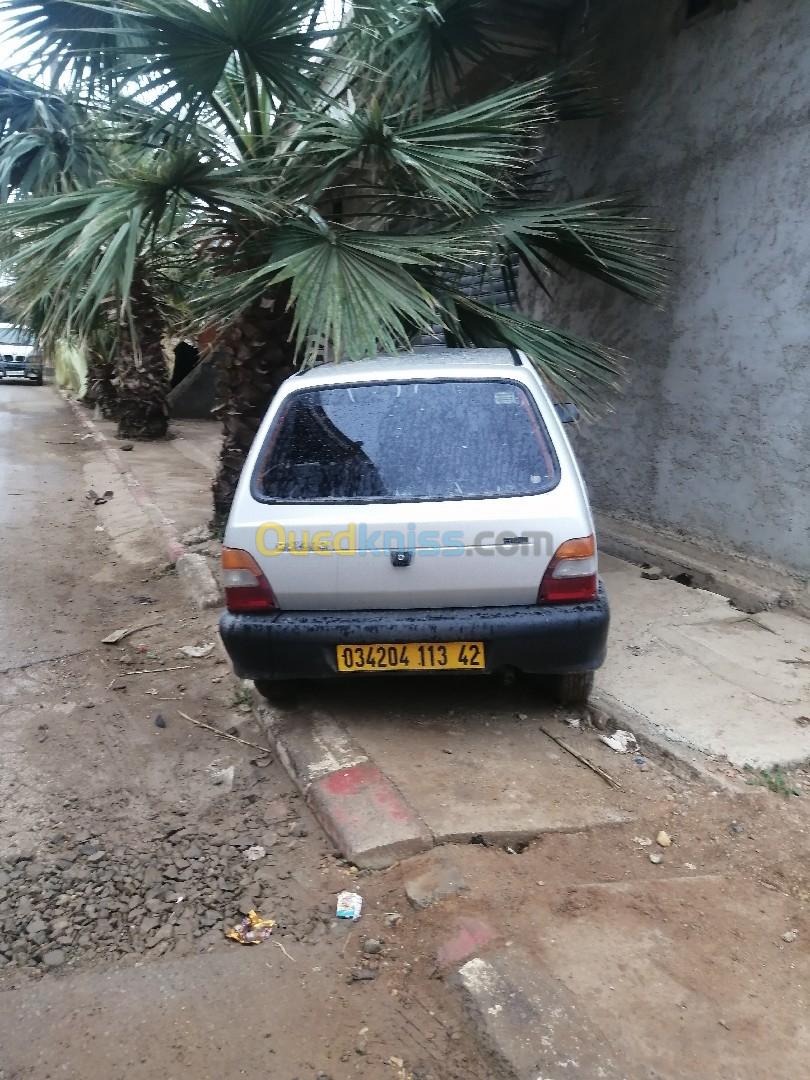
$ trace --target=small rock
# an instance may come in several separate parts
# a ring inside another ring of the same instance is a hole
[[[118,449],[122,451],[133,451],[133,444],[129,443],[119,444]]]
[[[371,938],[367,938],[363,944],[363,952],[367,955],[374,955],[379,954],[383,949],[382,943],[379,939]]]
[[[159,712],[154,715],[154,725],[158,728],[165,729],[167,725],[166,718]]]
[[[649,856],[649,860],[652,864],[657,865],[661,864],[663,860],[662,854],[657,853],[651,853]]]
[[[729,832],[735,835],[739,835],[745,832],[745,825],[735,820],[730,823],[728,827]]]
[[[419,875],[405,882],[405,892],[412,906],[419,910],[427,908],[447,898],[470,891],[463,869],[450,855],[439,853],[434,858],[431,865]]]
[[[799,935],[798,929],[792,929],[782,934],[782,940],[787,943],[792,943],[796,941]]]
[[[641,578],[648,580],[659,580],[664,576],[661,568],[657,566],[649,566],[641,568]]]
[[[662,847],[668,847],[672,845],[672,840],[667,831],[661,830],[656,837],[657,844]]]
[[[376,979],[378,974],[377,970],[369,968],[354,969],[351,973],[348,981],[351,982],[372,981]]]
[[[49,968],[57,968],[63,965],[66,961],[66,955],[63,949],[54,949],[47,952],[43,955],[42,960],[43,964]]]
[[[520,721],[525,723],[528,719],[528,715],[524,713],[516,713],[516,718]]]
[[[385,919],[385,925],[389,928],[394,928],[402,921],[402,914],[395,912],[386,914]]]

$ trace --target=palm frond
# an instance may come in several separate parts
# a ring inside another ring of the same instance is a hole
[[[460,228],[474,241],[479,227],[498,237],[498,248],[505,253],[514,252],[529,271],[542,284],[543,277],[559,272],[559,261],[602,280],[628,294],[649,303],[659,303],[665,295],[673,262],[668,230],[648,217],[635,201],[625,196],[588,199],[557,205],[527,201],[496,201],[483,213]]]
[[[322,8],[322,0],[275,0],[271,6],[262,0],[122,0],[109,0],[111,8],[126,25],[137,27],[136,40],[120,49],[123,58],[131,57],[131,63],[124,65],[124,76],[142,81],[159,100],[169,103],[174,98],[193,107],[212,100],[235,59],[245,80],[247,112],[259,111],[258,85],[262,84],[277,101],[310,102],[319,92],[317,76],[324,57],[317,42],[329,32],[315,28],[312,15]]]
[[[544,255],[550,255],[637,298],[650,303],[660,302],[665,294],[672,271],[672,254],[669,231],[648,217],[634,200],[622,197],[590,199],[560,206],[500,210],[496,211],[497,227],[507,245],[511,244],[526,264],[533,257],[542,265],[547,265]]]
[[[619,352],[601,344],[540,323],[527,317],[487,305],[456,292],[446,292],[442,298],[442,307],[449,336],[458,345],[482,347],[514,347],[524,352],[543,379],[563,395],[578,404],[586,415],[593,416],[604,410],[606,398],[621,387],[626,358]]]
[[[406,347],[414,331],[428,329],[436,320],[437,304],[429,291],[420,283],[413,271],[481,257],[480,248],[466,244],[456,235],[394,236],[305,222],[290,222],[276,229],[272,238],[272,260],[259,269],[224,276],[198,299],[200,320],[226,320],[276,286],[287,282],[294,314],[293,331],[297,350],[305,365],[328,353],[339,359],[356,359]]]
[[[108,88],[115,74],[123,26],[120,16],[102,0],[98,3],[84,3],[79,0],[0,0],[0,11],[7,29],[4,37],[23,55],[31,54],[33,68],[42,76],[47,76],[51,86],[58,87],[66,79],[83,86],[91,94],[100,84]]]
[[[353,43],[356,50],[366,55],[370,67],[384,73],[388,90],[395,90],[402,104],[449,98],[453,86],[460,82],[466,69],[486,60],[493,53],[493,25],[490,5],[484,0],[404,0],[390,2],[378,1],[358,6],[351,21],[360,30],[361,40]]]
[[[33,83],[0,70],[0,201],[6,201],[12,192],[18,194],[42,194],[68,190],[89,184],[103,172],[104,163],[97,141],[97,125],[92,124],[85,110],[69,97],[50,92]]]
[[[192,214],[198,222],[213,216],[221,223],[235,214],[258,222],[270,220],[272,201],[255,196],[250,176],[199,161],[190,151],[171,153],[160,150],[122,176],[100,182],[93,187],[55,197],[30,198],[0,206],[0,260],[13,281],[9,291],[18,307],[32,306],[43,295],[49,298],[48,324],[68,326],[80,331],[91,324],[100,307],[113,298],[124,312],[128,307],[135,264],[145,257],[152,257],[161,246],[172,246]]]
[[[509,172],[515,173],[538,148],[536,140],[543,125],[557,120],[562,102],[573,92],[569,80],[562,81],[555,75],[549,75],[500,91],[470,105],[414,117],[411,110],[386,115],[376,102],[364,107],[334,109],[309,124],[303,123],[296,152],[302,174],[301,181],[316,184],[319,177],[321,190],[349,168],[363,173],[372,185],[381,178],[392,189],[421,194],[461,213],[471,213],[496,191],[507,194]]]

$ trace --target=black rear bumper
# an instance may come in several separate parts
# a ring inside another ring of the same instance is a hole
[[[582,604],[517,607],[399,610],[278,612],[265,615],[224,613],[220,621],[220,633],[237,675],[250,679],[319,678],[337,675],[335,646],[339,644],[359,644],[423,642],[484,641],[486,649],[486,672],[513,668],[532,674],[552,674],[596,670],[604,661],[610,613],[604,588],[600,586],[598,600]]]

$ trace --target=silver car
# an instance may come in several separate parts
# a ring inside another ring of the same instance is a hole
[[[29,330],[6,323],[0,323],[0,380],[5,377],[27,380],[37,385],[43,385],[43,357],[35,335]]]
[[[605,654],[609,616],[606,597],[598,576],[594,528],[585,488],[562,421],[571,417],[571,406],[556,409],[533,368],[518,351],[425,349],[406,355],[317,367],[289,378],[280,388],[258,432],[241,477],[225,534],[223,581],[228,611],[220,619],[221,635],[237,673],[270,697],[283,680],[431,672],[491,673],[508,670],[556,676],[557,696],[566,703],[583,702]]]

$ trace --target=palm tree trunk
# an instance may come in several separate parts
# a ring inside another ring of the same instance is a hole
[[[130,303],[134,333],[123,330],[118,352],[116,377],[118,402],[117,413],[119,438],[147,440],[165,438],[168,430],[168,409],[169,373],[162,346],[163,320],[149,284],[143,277],[136,277],[132,284]]]
[[[104,419],[112,420],[117,418],[117,393],[113,380],[115,372],[115,365],[111,358],[92,346],[88,346],[88,366],[86,382],[86,391],[82,399],[83,403],[89,406],[97,406]]]
[[[294,349],[289,340],[293,314],[286,310],[289,296],[288,289],[280,289],[251,307],[228,329],[218,345],[219,396],[222,406],[224,436],[217,475],[213,483],[214,527],[220,530],[227,519],[244,462],[260,423],[278,387],[294,371]]]

